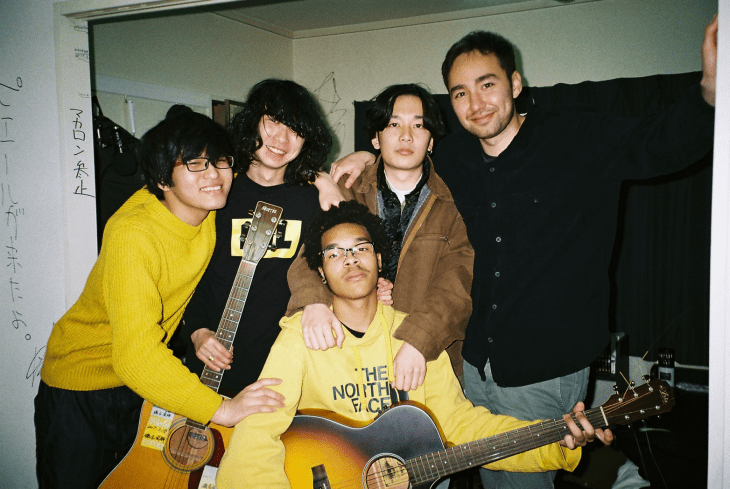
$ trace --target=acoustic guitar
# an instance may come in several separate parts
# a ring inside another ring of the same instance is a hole
[[[316,410],[304,412],[294,417],[291,427],[280,437],[286,448],[285,471],[293,489],[336,489],[340,488],[395,489],[422,489],[432,487],[438,479],[470,468],[479,466],[561,440],[570,432],[562,418],[550,420],[519,429],[445,449],[438,424],[425,406],[411,401],[405,401],[390,408],[370,422],[357,422],[326,411]],[[584,411],[585,415],[594,427],[605,427],[611,424],[629,424],[637,420],[670,411],[675,404],[673,390],[663,381],[655,380],[627,392],[625,396],[614,395],[601,407]]]
[[[131,450],[102,483],[100,489],[214,488],[214,471],[210,469],[217,467],[229,442],[233,429],[214,424],[204,425],[160,408],[145,400],[143,404],[137,436]],[[238,327],[257,264],[267,251],[281,219],[282,208],[260,201],[256,205],[248,231],[243,238],[242,258],[221,319],[214,336],[230,351]],[[217,372],[205,366],[200,378],[202,383],[218,392],[224,371]]]

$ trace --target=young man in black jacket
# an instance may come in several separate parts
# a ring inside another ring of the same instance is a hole
[[[586,397],[589,366],[608,344],[608,266],[614,242],[620,186],[623,180],[648,178],[684,169],[711,150],[714,122],[715,73],[717,50],[717,17],[706,28],[702,51],[703,78],[684,98],[658,116],[646,118],[617,118],[599,114],[570,111],[544,113],[534,106],[525,117],[517,112],[514,101],[523,88],[512,45],[499,35],[481,31],[472,32],[450,47],[441,70],[455,113],[465,130],[444,138],[434,157],[434,166],[451,191],[475,251],[474,278],[472,289],[473,312],[467,327],[463,350],[465,393],[474,404],[484,406],[496,414],[508,414],[521,419],[552,418]],[[554,474],[510,474],[482,471],[484,487],[551,487]],[[338,163],[333,178],[349,172],[353,181],[363,163],[362,155],[345,164]]]

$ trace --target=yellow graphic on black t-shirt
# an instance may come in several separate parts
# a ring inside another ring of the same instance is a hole
[[[263,258],[293,258],[301,238],[302,222],[297,220],[283,220],[278,229],[285,227],[281,237],[277,237],[277,233],[272,236],[271,243],[276,248],[275,250],[269,249],[266,253]],[[252,218],[243,218],[239,219],[232,219],[231,250],[231,256],[242,257],[242,246],[241,235],[251,224]]]

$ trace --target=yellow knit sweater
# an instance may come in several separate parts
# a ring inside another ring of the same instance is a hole
[[[202,423],[208,422],[220,405],[222,398],[199,381],[171,352],[166,345],[176,328],[184,310],[210,259],[215,242],[215,213],[211,212],[200,226],[193,227],[180,220],[144,188],[133,195],[109,220],[105,229],[101,252],[79,299],[65,315],[55,324],[48,343],[41,375],[44,382],[53,387],[83,391],[105,389],[126,385],[146,399],[163,408]]]

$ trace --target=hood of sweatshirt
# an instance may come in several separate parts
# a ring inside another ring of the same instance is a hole
[[[342,348],[351,350],[355,360],[358,379],[358,386],[357,393],[361,405],[366,405],[369,395],[369,390],[365,387],[368,383],[364,373],[362,352],[369,352],[378,343],[382,344],[385,348],[382,360],[387,367],[387,381],[390,386],[394,381],[392,331],[398,314],[394,309],[379,302],[374,317],[364,335],[359,338],[353,335],[347,328],[343,328],[345,337]],[[293,316],[283,318],[280,323],[281,329],[293,329],[301,332],[301,311]]]

